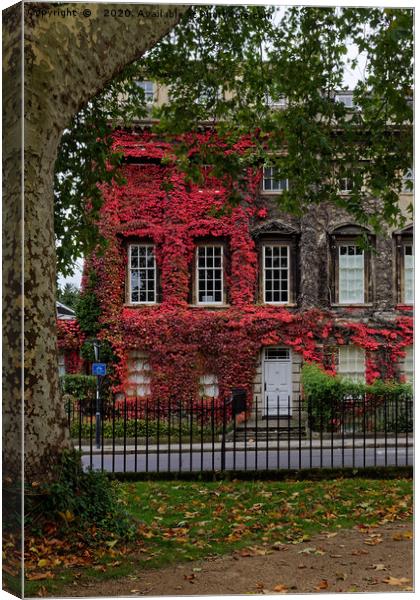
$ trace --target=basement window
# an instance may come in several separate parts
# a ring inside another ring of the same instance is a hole
[[[199,385],[200,397],[206,397],[215,398],[219,396],[218,379],[216,375],[212,374],[205,374],[200,376]]]

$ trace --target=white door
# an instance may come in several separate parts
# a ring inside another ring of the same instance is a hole
[[[264,414],[267,416],[289,416],[291,412],[292,384],[292,371],[291,354],[289,348],[266,348],[264,351],[263,363],[264,385]]]

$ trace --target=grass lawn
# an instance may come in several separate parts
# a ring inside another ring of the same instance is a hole
[[[139,521],[137,541],[128,546],[118,542],[89,553],[89,560],[67,564],[65,559],[55,567],[50,554],[44,568],[38,568],[30,573],[24,595],[58,594],[61,585],[75,579],[79,583],[90,578],[103,579],[119,577],[146,569],[235,551],[257,553],[281,543],[297,544],[308,541],[312,535],[321,531],[331,532],[338,529],[410,519],[412,514],[412,481],[407,479],[389,480],[343,479],[317,482],[270,481],[196,482],[142,482],[121,484],[127,509]],[[49,577],[35,579],[43,571],[48,571]]]

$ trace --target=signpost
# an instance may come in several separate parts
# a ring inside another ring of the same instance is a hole
[[[100,378],[106,375],[106,364],[104,363],[97,362],[99,358],[99,352],[100,344],[99,340],[94,340],[93,342],[95,361],[92,365],[92,374],[97,377],[96,394],[96,417],[95,421],[96,439],[96,448],[100,450],[101,435],[100,437],[101,427],[100,397]]]

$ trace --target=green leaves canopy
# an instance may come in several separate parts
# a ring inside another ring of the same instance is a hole
[[[403,174],[412,166],[413,13],[410,9],[323,8],[240,6],[200,6],[191,8],[179,25],[140,62],[130,66],[79,114],[64,135],[56,168],[56,224],[59,270],[69,273],[73,260],[98,244],[97,221],[103,194],[97,183],[122,182],[119,167],[121,156],[111,151],[111,131],[116,124],[128,124],[147,115],[143,92],[133,80],[152,80],[169,87],[171,102],[153,111],[160,123],[154,128],[163,136],[197,130],[203,121],[229,144],[234,144],[244,133],[252,136],[255,145],[243,155],[233,155],[228,163],[213,146],[200,147],[193,163],[187,157],[187,146],[178,145],[179,165],[193,178],[200,177],[196,160],[212,165],[216,177],[226,173],[238,180],[240,188],[247,167],[260,168],[264,163],[274,167],[291,185],[277,198],[281,210],[302,213],[312,205],[327,201],[344,208],[361,224],[370,226],[378,233],[386,225],[401,226],[405,220],[398,203]],[[345,89],[345,70],[361,66],[364,71],[354,90],[354,109],[350,110],[336,100],[336,91]],[[351,192],[345,196],[339,193],[338,180],[349,176],[354,183]],[[269,102],[284,97],[288,103],[280,110],[273,110]]]

